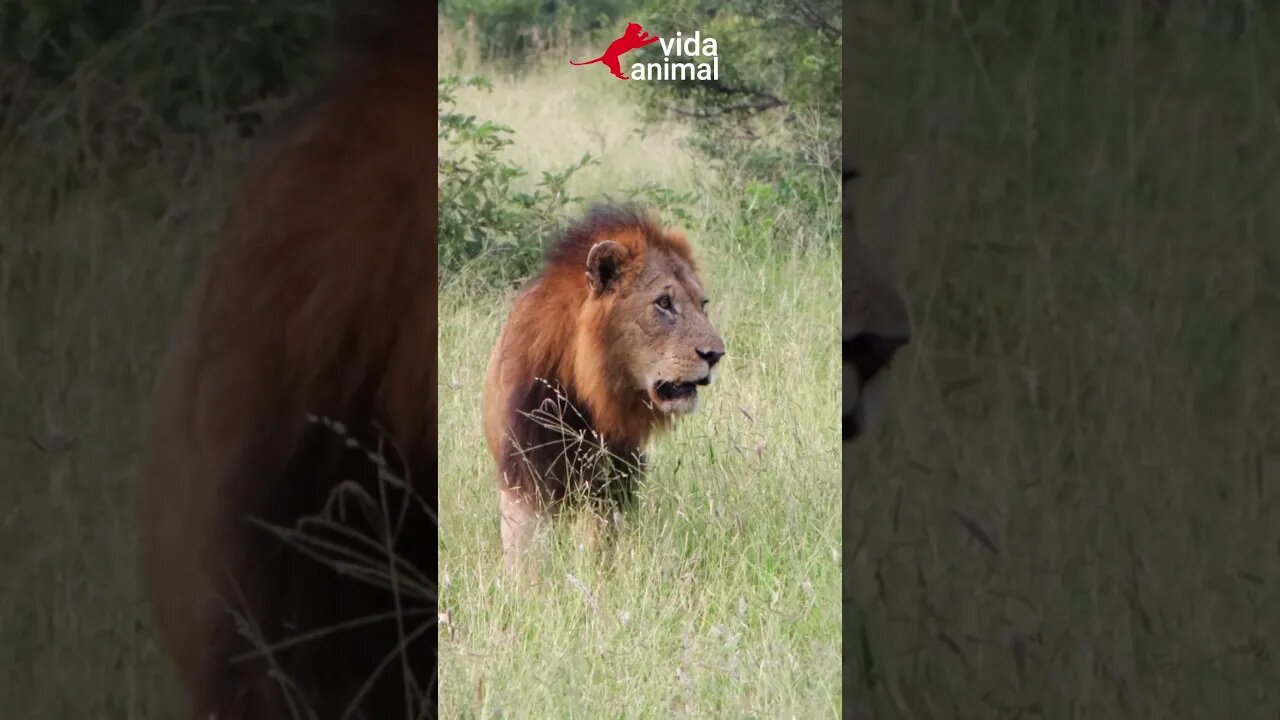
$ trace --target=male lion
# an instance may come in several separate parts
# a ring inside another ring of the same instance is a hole
[[[597,205],[549,249],[542,272],[519,295],[490,358],[484,390],[483,417],[486,441],[497,466],[504,567],[514,573],[538,519],[557,509],[571,496],[602,502],[605,513],[630,500],[636,473],[643,465],[642,449],[652,434],[670,423],[673,416],[696,409],[699,387],[710,384],[726,347],[705,313],[707,301],[690,248],[682,234],[664,230],[634,209]]]
[[[435,717],[436,232],[435,147],[427,130],[436,117],[431,10],[415,0],[392,0],[327,92],[259,155],[185,306],[157,380],[140,488],[140,549],[147,590],[163,648],[176,664],[191,719],[243,720]]]
[[[873,421],[882,390],[886,370],[897,351],[908,342],[909,322],[906,308],[900,296],[882,276],[872,256],[862,243],[857,230],[852,186],[859,173],[847,157],[844,162],[843,183],[844,246],[843,251],[843,387],[842,432],[845,442],[851,442],[864,433]]]

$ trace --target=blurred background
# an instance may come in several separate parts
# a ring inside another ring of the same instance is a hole
[[[186,285],[219,225],[251,137],[284,107],[316,86],[330,55],[333,7],[322,2],[54,2],[22,0],[0,3],[0,570],[0,707],[6,715],[47,718],[171,718],[178,712],[171,674],[153,642],[149,615],[138,588],[133,536],[133,485],[138,441],[153,373]]]
[[[850,142],[864,165],[858,196],[864,237],[889,264],[911,308],[915,334],[895,365],[891,423],[844,458],[854,485],[846,497],[846,707],[866,717],[1003,718],[1272,718],[1280,714],[1280,624],[1280,190],[1280,5],[1247,1],[1097,2],[913,2],[857,2],[846,25],[854,72],[845,77]]]

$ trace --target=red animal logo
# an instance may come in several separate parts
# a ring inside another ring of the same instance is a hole
[[[631,51],[657,42],[660,38],[644,31],[639,23],[628,23],[627,27],[622,36],[612,42],[601,56],[595,59],[583,62],[570,61],[571,65],[581,66],[599,62],[604,64],[616,78],[626,80],[630,78],[621,72],[620,61],[620,56]]]

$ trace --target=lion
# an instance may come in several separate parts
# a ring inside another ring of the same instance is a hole
[[[570,65],[581,66],[599,62],[605,65],[615,77],[626,81],[630,78],[621,71],[620,57],[627,52],[658,42],[660,38],[644,31],[641,25],[633,22],[629,22],[622,36],[612,41],[602,55],[592,60],[580,62],[570,61]]]
[[[843,170],[843,202],[844,244],[842,260],[843,290],[843,326],[842,333],[843,375],[842,436],[846,443],[852,442],[865,433],[875,421],[888,369],[897,352],[908,343],[910,332],[909,316],[902,297],[882,275],[874,258],[863,244],[857,230],[853,185],[858,176],[857,167],[846,157]]]
[[[699,388],[711,384],[726,348],[706,313],[707,299],[690,246],[682,232],[665,230],[636,208],[598,204],[548,248],[543,269],[518,296],[490,356],[483,392],[484,436],[497,469],[504,568],[515,575],[537,522],[566,506],[566,499],[587,499],[609,516],[631,500],[638,475],[644,470],[643,448],[654,434],[670,426],[675,417],[697,409]]]
[[[158,373],[140,480],[138,520],[141,566],[161,645],[176,667],[191,719],[275,720],[287,717],[435,717],[436,448],[436,195],[430,165],[437,151],[424,132],[436,118],[433,44],[427,40],[436,18],[416,0],[393,0],[371,24],[326,92],[260,150],[189,295]]]

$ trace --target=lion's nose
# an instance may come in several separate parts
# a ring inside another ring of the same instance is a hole
[[[861,382],[865,384],[890,362],[898,350],[908,343],[908,336],[886,336],[875,333],[863,332],[844,342],[843,353],[844,362],[853,365]]]
[[[715,349],[698,349],[696,351],[700,358],[707,362],[709,368],[715,366],[721,357],[725,354],[723,350]]]

